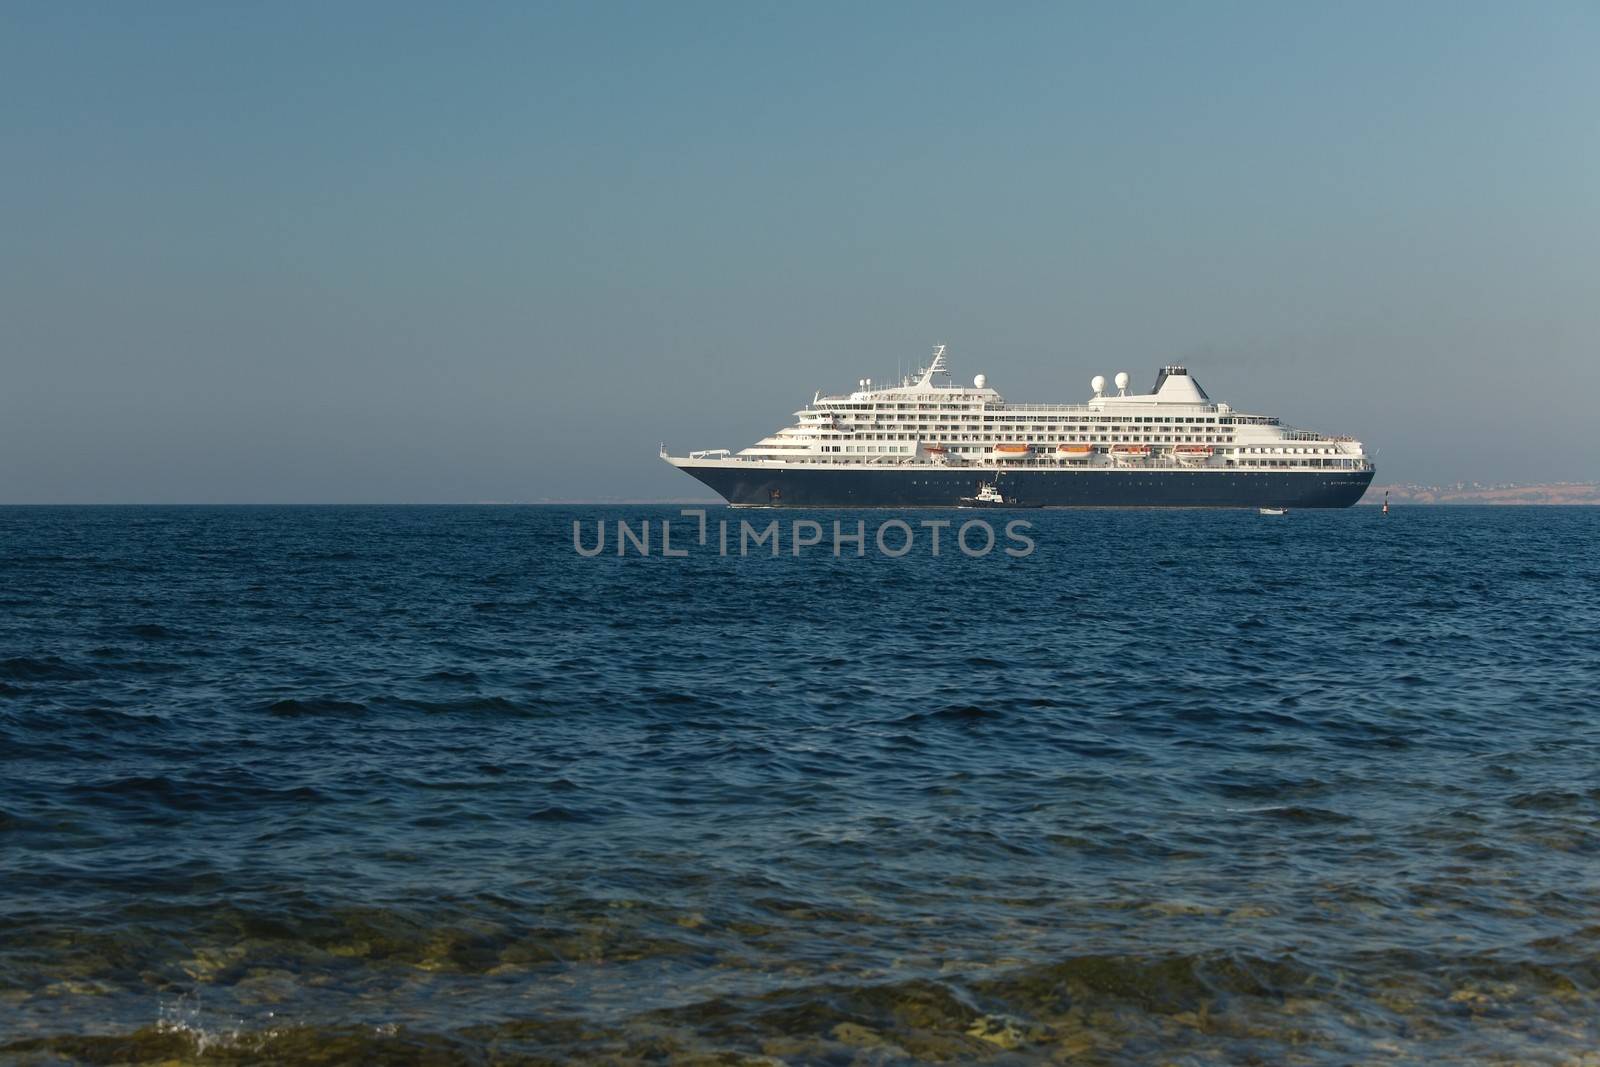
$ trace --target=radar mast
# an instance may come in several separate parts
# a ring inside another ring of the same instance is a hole
[[[919,387],[934,387],[933,379],[935,375],[949,376],[949,371],[945,357],[946,345],[939,344],[934,346],[932,360],[920,373],[919,381],[915,384]]]

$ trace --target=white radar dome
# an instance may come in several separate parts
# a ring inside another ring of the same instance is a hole
[[[1125,390],[1129,384],[1130,378],[1128,372],[1118,372],[1114,379],[1116,387],[1120,390]]]
[[[1098,395],[1104,390],[1106,380],[1103,375],[1095,375],[1091,381],[1091,387],[1094,393]]]
[[[977,374],[974,379],[974,386],[978,389],[983,389],[986,387],[987,381],[985,374]]]

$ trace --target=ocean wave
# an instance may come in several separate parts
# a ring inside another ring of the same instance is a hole
[[[79,803],[117,807],[159,807],[181,812],[199,812],[257,807],[263,804],[313,802],[325,795],[314,787],[302,784],[273,786],[241,773],[222,778],[206,780],[173,775],[133,775],[72,784],[64,790]]]
[[[1328,809],[1295,805],[1278,805],[1255,808],[1234,809],[1237,813],[1252,815],[1294,823],[1317,824],[1342,824],[1357,821],[1355,816]]]
[[[81,668],[54,657],[44,658],[13,657],[0,661],[0,679],[19,681],[80,681],[92,679],[95,675],[93,671]]]
[[[996,720],[1002,718],[1004,714],[1001,710],[973,705],[948,705],[929,711],[911,713],[895,721],[902,723],[911,723],[929,721],[943,721],[973,723]]]
[[[446,700],[435,700],[412,697],[385,696],[373,698],[371,702],[376,706],[420,713],[432,717],[482,717],[510,719],[546,717],[555,710],[551,702],[535,697],[494,695],[475,695]]]
[[[303,699],[282,699],[266,705],[264,709],[267,714],[281,718],[322,717],[346,718],[365,716],[369,710],[364,703],[328,698],[307,698]]]
[[[138,623],[126,625],[116,629],[117,633],[149,641],[159,641],[174,640],[180,637],[180,633],[166,626],[155,623]]]

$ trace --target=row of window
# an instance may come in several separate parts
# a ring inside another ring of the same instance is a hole
[[[1361,460],[1347,458],[1339,459],[1316,458],[1284,459],[1247,458],[1237,459],[1229,458],[1230,462],[1239,467],[1256,468],[1315,468],[1360,469]],[[882,455],[888,453],[908,453],[910,448],[898,447],[873,449],[863,446],[824,446],[822,452]],[[984,453],[987,449],[954,447],[952,451],[959,453]],[[1131,461],[1126,457],[1117,457],[1124,462]],[[1048,458],[1041,454],[1040,459]]]
[[[1313,466],[1357,462],[1352,460],[1335,460],[1314,458],[1272,459],[1252,456],[1238,459],[1239,463],[1262,466]],[[820,451],[827,453],[870,454],[906,454],[912,451],[912,446],[833,445],[820,447]],[[955,446],[948,446],[950,451],[961,454],[987,454],[990,450],[983,446]],[[1037,453],[1042,457],[1048,457],[1050,453]]]
[[[985,415],[980,418],[983,423],[1056,423],[1065,422],[1076,425],[1119,424],[1137,424],[1234,425],[1233,420],[1227,418],[1203,417],[1106,415],[1100,416],[1034,414],[1021,415]],[[872,419],[854,419],[847,417],[836,420],[858,425],[863,424],[909,422],[925,422],[949,417],[935,414],[909,415],[881,414]],[[831,416],[812,417],[810,421],[837,421]],[[976,414],[969,414],[965,417],[974,423],[980,420]]]
[[[1108,443],[1192,443],[1222,445],[1232,445],[1232,433],[1227,431],[1213,431],[1208,434],[1133,434],[1133,427],[1107,427],[1093,434],[1075,433],[1036,434],[1022,433],[1004,437],[956,433],[939,434],[940,442],[958,442],[1008,440],[1045,444],[1069,442]],[[1239,452],[1254,455],[1285,454],[1339,454],[1341,450],[1331,445],[1310,446],[1240,446]],[[886,441],[914,441],[927,439],[928,435],[907,433],[880,433],[867,435],[867,440]],[[795,434],[791,429],[781,434],[799,436],[805,440],[816,440],[812,435]]]
[[[1014,435],[940,434],[935,438],[914,434],[854,435],[859,440],[896,441],[936,440],[940,443],[975,441],[983,441],[1040,443],[1116,441],[1203,443],[1231,443],[1231,437],[1217,437],[1200,434],[1136,434],[1122,433],[1072,434],[1020,434]],[[807,440],[834,440],[838,438],[803,437]]]

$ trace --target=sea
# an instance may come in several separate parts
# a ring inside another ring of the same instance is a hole
[[[718,523],[795,517],[709,508],[707,546],[677,507],[13,507],[0,509],[0,1063],[1324,1064],[1600,1061],[1600,509],[1432,507],[1299,511],[987,511],[986,521],[1026,521],[1029,553],[930,551],[923,520],[969,521],[970,512],[906,514],[917,542],[901,556],[880,552],[872,536],[891,512],[806,512],[824,527],[866,521],[864,551],[846,547],[718,552]],[[657,530],[650,552],[577,552],[616,520]],[[681,548],[660,552],[662,519]]]

